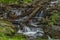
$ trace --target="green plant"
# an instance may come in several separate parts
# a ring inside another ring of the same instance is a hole
[[[14,25],[9,21],[4,19],[0,19],[0,32],[4,32],[3,33],[11,35],[13,33],[15,33],[16,29]]]
[[[23,0],[23,3],[28,3],[32,2],[32,0]]]
[[[27,40],[27,37],[21,34],[20,35],[16,35],[12,37],[11,35],[11,37],[4,34],[5,33],[0,32],[0,40]]]
[[[53,11],[52,14],[53,15],[49,18],[51,18],[49,22],[47,23],[52,26],[56,23],[57,23],[57,21],[59,18],[60,17],[57,11]]]
[[[39,37],[38,36],[37,40],[47,40],[47,38]]]
[[[18,4],[18,0],[0,0],[1,3],[6,4]]]

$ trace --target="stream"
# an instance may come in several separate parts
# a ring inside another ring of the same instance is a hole
[[[25,22],[23,21],[27,19],[25,18],[28,18],[28,16],[25,16],[21,18],[21,17],[17,19],[14,20],[14,24],[16,24],[17,25],[19,29],[18,29],[17,33],[23,33],[21,34],[31,37],[28,39],[33,40],[35,40],[33,39],[39,36],[41,37],[44,36],[45,32],[44,34],[43,26],[44,27],[43,25],[38,25],[40,19],[41,20],[43,18],[44,14],[44,10],[40,10],[42,11],[38,11],[36,15],[33,19],[29,20],[29,23],[26,25],[21,22]],[[15,12],[17,16],[21,15],[23,10],[23,8],[18,8],[20,9],[13,8],[11,11],[12,16]],[[49,6],[55,6],[53,5],[59,2],[57,1],[51,1],[47,7],[46,6],[46,10],[49,10]],[[48,38],[48,40],[52,40],[53,39],[49,36],[47,36]],[[7,17],[5,16],[4,16],[5,18]],[[22,28],[21,26],[22,24]],[[21,25],[20,26],[20,24],[21,24]],[[60,30],[60,29],[59,28],[59,30]],[[59,0],[59,1],[60,1],[60,0]]]

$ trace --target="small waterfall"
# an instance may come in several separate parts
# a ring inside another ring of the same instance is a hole
[[[32,30],[28,27],[26,26],[22,29],[26,32],[30,32]]]
[[[39,11],[34,18],[35,19],[30,20],[29,23],[34,26],[37,27],[38,26],[37,23],[40,22],[38,21],[42,19],[44,14],[43,15],[43,10],[41,11]]]
[[[14,13],[18,16],[21,15],[22,12],[21,8],[17,9],[15,8],[11,10],[12,14]]]
[[[22,33],[22,30],[19,29],[17,32],[18,33]]]
[[[26,26],[28,25],[23,25],[23,29],[21,30],[20,28],[17,33],[21,33],[25,35],[30,36],[36,37],[37,36],[43,36],[44,34],[44,33],[43,29],[38,27],[37,22],[39,21],[36,21],[36,19],[32,19],[34,20],[29,20],[30,22],[28,23],[32,26],[33,26],[35,27]],[[37,18],[38,19],[37,20],[42,18],[43,16],[43,9],[42,11],[37,13],[37,15],[33,18]],[[27,18],[27,16],[20,19],[15,20],[17,21],[25,21],[23,20]],[[36,27],[38,28],[35,28]]]
[[[48,35],[47,34],[48,40],[54,40]]]
[[[41,19],[43,16],[43,9],[40,13],[40,10],[35,17],[36,18]]]
[[[33,26],[35,27],[33,27],[25,25],[23,25],[23,29],[21,30],[20,28],[17,33],[21,33],[25,35],[30,37],[31,36],[35,37],[39,36],[43,36],[44,34],[44,32],[42,28],[39,28],[40,26],[36,24],[40,21],[38,20],[42,20],[40,19],[43,18],[44,14],[44,10],[41,10],[40,12],[39,10],[35,17],[31,20],[29,20],[29,24]],[[48,7],[45,8],[48,10],[51,8],[49,6],[55,6],[53,5],[59,2],[57,1],[51,1],[49,5],[47,5]],[[20,16],[21,11],[17,9],[16,11],[15,8],[13,12],[16,12],[17,17],[19,14]],[[22,20],[23,22],[27,17],[26,15],[25,17],[18,19],[15,21],[20,21],[20,24]],[[50,36],[48,36],[48,40],[52,40]],[[39,26],[39,27],[38,28],[38,26]]]
[[[39,16],[38,20],[42,20],[40,19],[42,18],[44,14],[43,13],[43,9],[39,15]]]
[[[35,37],[38,36],[43,36],[44,34],[43,30],[41,28],[37,28],[24,26],[23,29],[24,30],[19,30],[18,33],[21,33],[25,35],[30,37],[31,36]]]

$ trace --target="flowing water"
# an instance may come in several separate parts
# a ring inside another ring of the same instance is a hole
[[[48,35],[47,34],[48,40],[54,40]]]
[[[32,27],[26,26],[28,25],[24,25],[22,32],[24,35],[31,36],[43,36],[44,32],[43,29],[38,27],[37,22],[38,21],[34,21],[34,23],[31,19],[30,22],[29,22]],[[38,15],[37,14],[35,18],[40,19],[41,19],[42,15],[43,15],[43,11],[42,10],[40,14],[39,12],[39,16]],[[37,17],[41,17],[39,18]],[[34,26],[34,27],[33,28],[33,26]],[[19,34],[19,31],[18,32]]]
[[[17,33],[21,33],[27,36],[29,36],[31,40],[34,39],[32,37],[42,36],[41,37],[44,36],[44,31],[43,31],[43,28],[41,28],[41,25],[37,25],[38,22],[38,20],[41,20],[41,18],[43,18],[44,12],[43,10],[38,12],[36,15],[32,20],[29,20],[29,24],[30,24],[30,26],[27,25],[23,25],[23,28],[18,30]],[[17,16],[21,15],[22,9],[13,9],[10,11],[15,12]],[[20,18],[15,20],[16,21],[20,23],[21,23],[21,20],[23,22],[28,16],[26,16],[22,18]],[[58,3],[58,1],[52,1],[50,2],[49,6],[53,6],[55,3]],[[48,36],[48,40],[52,40],[50,36]],[[46,7],[47,10],[50,8]],[[19,28],[21,27],[18,25]],[[43,27],[43,26],[42,26]]]

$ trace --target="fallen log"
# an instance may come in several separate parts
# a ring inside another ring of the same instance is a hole
[[[51,2],[50,1],[46,2],[46,1],[42,3],[38,2],[40,3],[38,3],[36,8],[34,10],[25,21],[26,24],[34,15],[35,15],[38,10],[40,10],[44,9],[47,3]],[[43,3],[44,5],[42,5]],[[44,4],[44,3],[45,3],[45,4]]]

